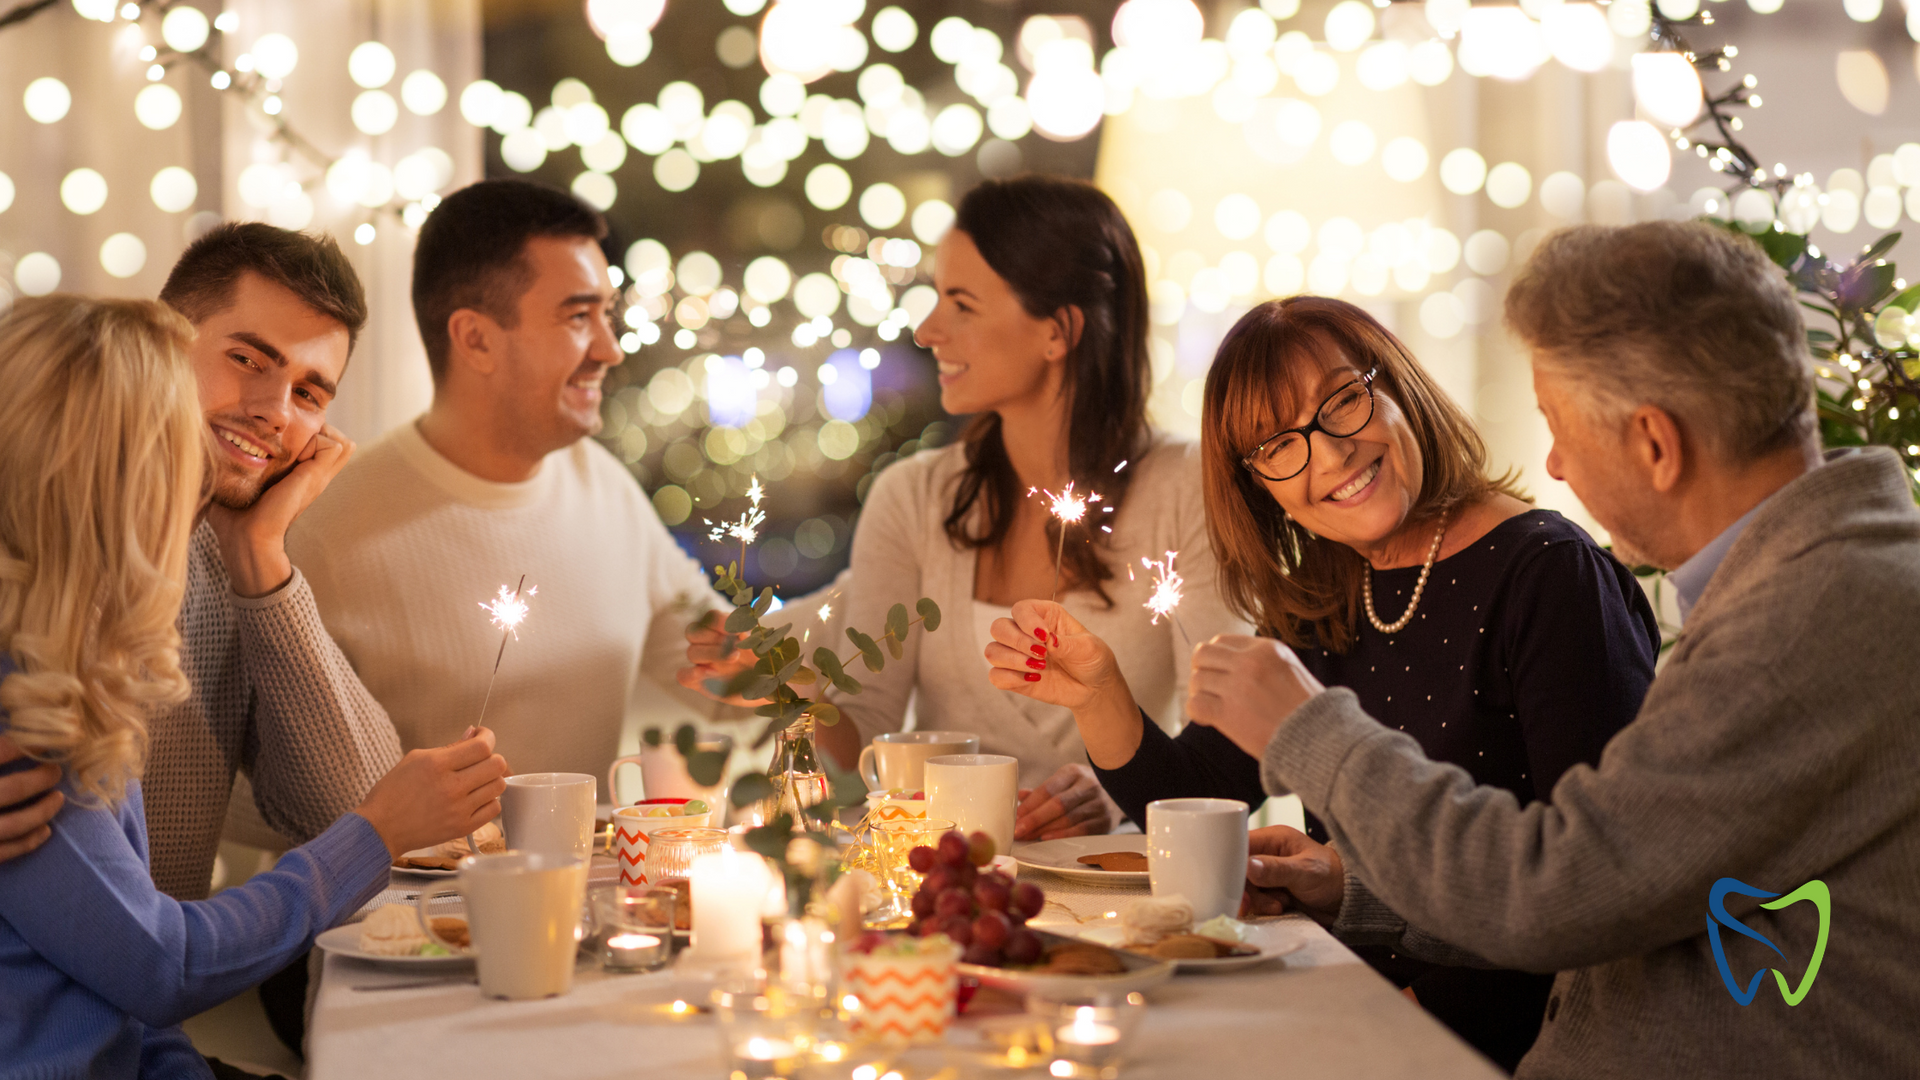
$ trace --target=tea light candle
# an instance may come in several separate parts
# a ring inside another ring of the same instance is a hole
[[[764,1062],[779,1060],[795,1056],[798,1052],[798,1046],[790,1041],[756,1036],[748,1039],[737,1048],[737,1053],[748,1060]]]
[[[641,970],[658,966],[666,960],[668,951],[665,943],[659,936],[630,932],[613,934],[605,940],[603,947],[603,960],[606,967],[613,970]]]
[[[692,894],[692,951],[702,958],[712,959],[758,955],[761,943],[761,909],[769,888],[767,864],[759,854],[728,849],[696,857],[688,870]]]
[[[1099,1022],[1092,1008],[1079,1009],[1072,1023],[1058,1028],[1055,1033],[1057,1041],[1062,1044],[1083,1047],[1096,1047],[1112,1045],[1120,1040],[1121,1034],[1117,1027]]]

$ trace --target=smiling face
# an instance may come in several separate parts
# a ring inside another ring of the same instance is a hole
[[[252,505],[266,488],[290,470],[321,429],[349,355],[349,332],[343,324],[310,308],[291,290],[248,272],[237,280],[229,304],[199,322],[190,350],[202,409],[213,446],[211,486],[214,502],[240,511]]]
[[[1030,315],[1011,286],[990,267],[966,232],[953,228],[936,248],[934,278],[939,303],[914,332],[916,342],[933,352],[938,363],[942,408],[950,414],[960,415],[1000,410],[1017,403],[1041,400],[1057,393],[1068,344],[1057,320]]]
[[[562,448],[601,429],[601,387],[608,370],[626,359],[615,338],[612,321],[617,292],[611,284],[606,260],[596,240],[585,237],[534,237],[528,241],[521,257],[532,272],[530,285],[517,302],[517,325],[500,330],[505,349],[494,386],[504,411],[512,414],[510,429],[538,455]]]
[[[1347,545],[1365,554],[1378,550],[1406,525],[1424,481],[1423,460],[1406,415],[1375,379],[1372,417],[1360,430],[1342,439],[1317,430],[1310,436],[1311,455],[1302,473],[1282,481],[1255,479],[1301,527],[1321,537]],[[1364,370],[1338,348],[1330,346],[1302,356],[1295,393],[1284,396],[1301,403],[1295,415],[1276,419],[1271,429],[1307,427],[1326,398],[1362,376]]]

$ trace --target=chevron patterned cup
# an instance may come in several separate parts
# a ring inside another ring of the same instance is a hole
[[[956,1010],[958,948],[949,943],[936,947],[926,939],[920,939],[918,955],[900,955],[848,953],[843,957],[845,987],[859,998],[862,1007],[851,1020],[855,1036],[883,1044],[900,1045],[941,1041]]]
[[[645,864],[652,834],[660,830],[674,828],[709,828],[717,814],[712,810],[698,814],[676,814],[672,816],[648,816],[648,809],[665,804],[685,804],[685,799],[651,800],[616,810],[612,817],[615,853],[622,885],[641,885],[650,883]]]

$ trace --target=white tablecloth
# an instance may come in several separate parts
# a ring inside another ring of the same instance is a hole
[[[328,954],[315,1000],[308,1041],[308,1080],[374,1080],[378,1078],[457,1077],[461,1080],[629,1080],[706,1080],[725,1076],[715,1021],[711,1016],[675,1017],[667,1007],[676,999],[701,1000],[700,990],[669,973],[609,975],[583,960],[570,995],[541,1001],[511,1002],[483,999],[468,972],[432,986],[380,991],[365,988],[417,981],[419,977]],[[1501,1074],[1310,920],[1296,917],[1265,930],[1269,934],[1296,935],[1307,944],[1284,959],[1240,971],[1181,975],[1149,993],[1149,1010],[1123,1074],[1129,1080],[1206,1080],[1247,1077],[1367,1078],[1421,1080],[1488,1080]],[[1098,888],[1039,873],[1028,875],[1046,890],[1051,903],[1036,925],[1099,917],[1142,890]],[[941,1065],[939,1050],[916,1052],[907,1075],[934,1076]],[[428,883],[396,877],[395,890],[376,902],[399,902]],[[952,1035],[963,1042],[979,1020],[962,1017]],[[1044,1069],[1017,1074],[1045,1078]]]

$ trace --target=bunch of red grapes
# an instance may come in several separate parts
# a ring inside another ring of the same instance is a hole
[[[925,937],[940,932],[964,949],[963,962],[998,967],[1007,964],[1031,964],[1040,960],[1044,946],[1039,936],[1025,925],[1045,905],[1042,890],[1030,882],[1017,882],[1002,872],[982,869],[993,860],[996,845],[986,833],[976,831],[969,839],[956,830],[942,834],[936,846],[918,846],[909,853],[909,866],[924,877],[911,902],[914,917],[907,932]]]

